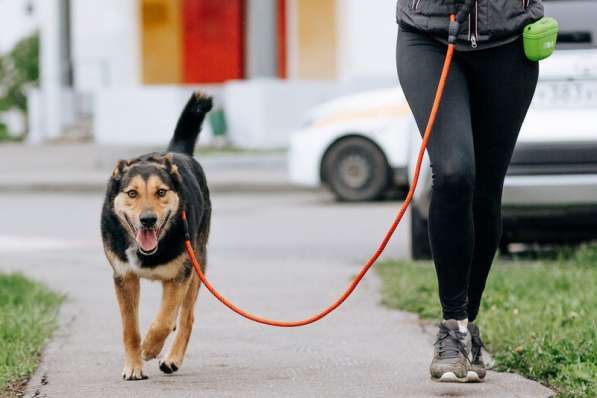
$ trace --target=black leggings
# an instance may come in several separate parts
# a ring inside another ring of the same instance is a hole
[[[484,287],[502,233],[501,200],[504,179],[520,129],[533,95],[538,76],[538,63],[530,61],[524,56],[521,39],[502,46],[473,52],[455,52],[443,99],[427,150],[430,158],[433,179],[429,217],[429,237],[439,285],[439,293],[444,319],[475,319],[478,313]],[[422,32],[401,29],[397,41],[397,66],[400,83],[421,132],[425,130],[447,47]]]

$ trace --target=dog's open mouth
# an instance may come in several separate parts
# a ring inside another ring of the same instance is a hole
[[[136,240],[139,246],[140,251],[144,254],[153,254],[157,249],[158,245],[159,229],[152,228],[150,229],[146,228],[142,228],[137,231],[136,236]]]
[[[147,228],[143,227],[136,229],[125,214],[125,218],[134,235],[140,252],[145,255],[151,255],[156,253],[158,248],[159,239],[164,227],[168,221],[171,213],[168,213],[160,227]]]

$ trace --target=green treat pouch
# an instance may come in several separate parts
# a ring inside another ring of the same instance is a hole
[[[523,41],[524,51],[527,58],[533,61],[538,61],[547,58],[554,52],[559,28],[559,24],[554,18],[548,17],[544,17],[539,20],[524,27],[523,34]]]

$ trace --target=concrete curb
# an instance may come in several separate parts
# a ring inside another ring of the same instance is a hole
[[[138,153],[146,153],[148,149],[128,148],[113,148],[90,145],[45,147],[26,146],[0,147],[0,151],[7,164],[15,164],[9,169],[0,172],[0,193],[97,193],[105,191],[108,178],[117,159],[131,157]],[[224,153],[217,155],[202,155],[197,156],[205,171],[211,191],[217,193],[276,193],[313,191],[313,189],[293,185],[288,182],[286,153],[262,153],[258,154]],[[29,159],[25,164],[18,161],[23,158]]]
[[[100,183],[70,182],[33,182],[28,182],[9,184],[0,183],[0,193],[103,193],[106,188],[105,182]],[[211,193],[222,193],[229,194],[233,193],[246,194],[290,193],[295,192],[315,192],[321,190],[318,188],[309,188],[288,184],[240,182],[227,182],[217,183],[209,183]]]

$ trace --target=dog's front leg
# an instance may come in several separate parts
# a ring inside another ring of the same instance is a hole
[[[181,306],[179,318],[179,328],[172,346],[169,353],[160,363],[160,368],[164,373],[168,373],[176,372],[181,366],[184,358],[194,322],[194,309],[199,290],[200,282],[198,276],[194,274],[190,278],[191,280]]]
[[[168,336],[174,328],[176,324],[176,320],[181,302],[186,292],[189,278],[185,278],[183,281],[176,280],[162,281],[163,289],[161,305],[158,313],[143,340],[142,347],[142,358],[147,361],[155,358],[159,355]]]
[[[122,377],[127,380],[140,380],[148,378],[143,373],[143,364],[141,359],[140,340],[138,321],[139,291],[140,289],[139,276],[128,272],[127,274],[114,277],[114,281],[116,293],[121,315],[123,330],[123,340],[125,351],[125,362]]]

